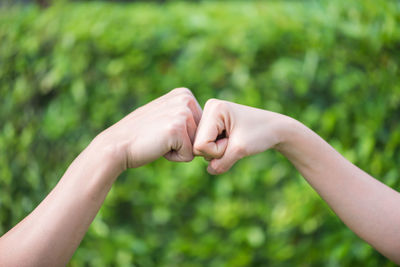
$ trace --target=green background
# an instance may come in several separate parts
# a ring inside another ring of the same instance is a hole
[[[202,106],[211,96],[286,114],[300,120],[323,137],[348,159],[397,191],[400,187],[399,171],[400,161],[400,26],[400,5],[398,1],[340,1],[317,1],[223,2],[154,4],[64,3],[43,10],[33,6],[3,8],[0,12],[0,233],[4,233],[30,212],[45,196],[57,182],[71,162],[97,134],[136,108],[176,87],[184,86],[191,89]],[[273,150],[241,160],[227,173],[217,177],[207,174],[205,161],[199,157],[190,163],[177,164],[161,159],[147,166],[127,171],[118,179],[71,261],[70,266],[376,266],[395,266],[347,229],[286,159]]]

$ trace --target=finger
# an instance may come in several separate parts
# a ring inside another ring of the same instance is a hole
[[[172,147],[171,151],[164,155],[165,158],[171,161],[182,162],[188,162],[192,160],[194,156],[193,155],[192,144],[188,135],[186,131],[184,131],[181,136],[176,136],[177,140],[176,141],[176,145]]]
[[[196,125],[198,125],[200,121],[202,116],[202,112],[203,112],[195,97],[193,95],[193,99],[188,104],[188,106],[192,112]]]
[[[228,139],[226,138],[222,138],[224,139],[219,139],[219,140],[206,143],[203,144],[200,149],[194,149],[194,155],[198,156],[202,156],[210,161],[211,160],[217,158],[221,158],[225,152],[228,143]]]
[[[167,95],[174,98],[178,96],[181,96],[177,98],[181,101],[183,100],[185,105],[187,105],[190,109],[191,110],[195,120],[197,126],[202,116],[202,109],[198,103],[194,95],[189,88],[181,87],[180,88],[176,88],[170,91]]]
[[[192,147],[193,145],[197,128],[197,125],[194,118],[192,114],[187,118],[186,123],[187,129],[187,133],[190,139],[191,145]]]
[[[244,150],[245,149],[239,148],[239,147],[232,144],[233,143],[228,143],[226,150],[222,157],[218,159],[216,158],[210,161],[207,170],[209,173],[214,175],[221,174],[229,170],[239,159],[243,158],[246,154]]]
[[[218,114],[213,114],[208,110],[206,109],[198,126],[194,144],[194,154],[198,156],[202,156],[210,158],[220,158],[224,153],[226,148],[227,142],[227,138],[217,140],[217,137],[225,130],[225,126],[223,121]]]

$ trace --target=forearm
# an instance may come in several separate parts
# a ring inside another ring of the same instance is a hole
[[[96,144],[92,143],[74,160],[56,186],[34,211],[6,234],[0,238],[0,266],[57,266],[66,265],[68,261],[79,244],[103,202],[114,181],[120,172],[120,169],[112,164],[112,154],[101,148]]]
[[[193,159],[192,142],[202,111],[192,93],[187,88],[178,88],[132,112],[100,134],[72,163],[57,185],[35,210],[16,226],[0,238],[0,266],[60,266],[66,264],[79,244],[99,209],[117,176],[127,168],[139,167],[153,161],[162,156],[172,161],[189,161]]]
[[[289,119],[287,126],[281,134],[282,142],[277,146],[277,150],[287,157],[342,220],[347,225],[358,235],[395,262],[400,263],[400,194],[369,175],[348,161],[316,134],[300,123]]]

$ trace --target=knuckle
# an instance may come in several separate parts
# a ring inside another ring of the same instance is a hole
[[[192,95],[192,93],[188,88],[182,87],[178,87],[180,88],[176,88],[171,91],[173,91],[177,93],[178,94],[188,95]]]
[[[186,122],[187,119],[192,115],[191,111],[188,107],[184,107],[179,109],[178,109],[176,113],[177,119],[180,123],[182,123]]]
[[[182,94],[181,94],[178,99],[180,104],[184,107],[188,108],[192,105],[194,104],[195,100],[193,96],[194,95]]]
[[[180,103],[181,103],[185,106],[190,106],[188,105],[192,103],[194,99],[192,95],[182,94],[179,99]]]
[[[211,106],[215,104],[215,103],[219,101],[220,100],[213,98],[211,98],[207,100],[205,104],[205,106]]]
[[[206,108],[220,109],[224,109],[226,106],[226,102],[218,99],[212,98],[208,100],[207,101],[205,105]]]
[[[174,96],[174,100],[177,102],[178,106],[186,106],[188,107],[196,101],[194,96],[190,90],[186,88],[176,88],[171,91],[172,95]]]

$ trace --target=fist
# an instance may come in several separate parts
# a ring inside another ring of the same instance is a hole
[[[203,157],[209,161],[208,172],[211,174],[220,174],[229,170],[235,162],[244,157],[262,152],[279,144],[280,140],[279,130],[282,123],[287,117],[283,115],[276,113],[216,99],[210,99],[206,103],[202,117],[197,130],[196,138],[194,144],[194,154]]]
[[[155,160],[162,156],[172,161],[191,161],[193,158],[193,143],[197,127],[201,117],[202,111],[191,91],[185,88],[179,88],[173,90],[167,94],[158,98],[134,111],[96,137],[97,141],[110,149],[113,158],[123,171],[128,168],[138,167]]]

